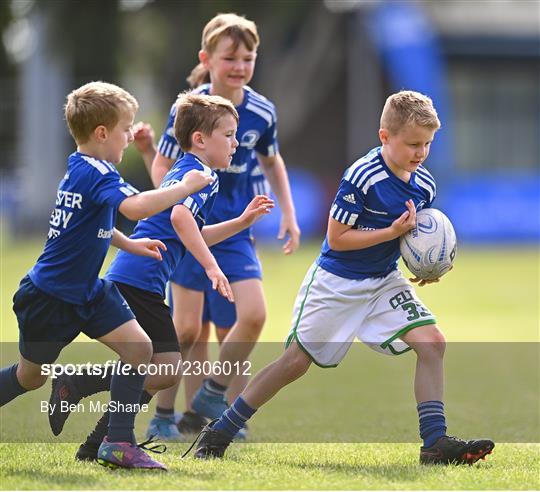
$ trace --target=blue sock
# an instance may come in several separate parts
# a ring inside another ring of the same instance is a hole
[[[251,407],[245,402],[241,396],[238,396],[231,406],[225,411],[217,422],[213,425],[213,429],[222,431],[232,439],[236,435],[239,430],[243,428],[245,424],[257,410]]]
[[[419,404],[417,407],[419,418],[420,435],[424,442],[424,447],[431,447],[438,439],[446,434],[446,424],[444,412],[444,403],[441,401],[427,401]]]
[[[111,401],[122,405],[135,404],[139,403],[142,395],[145,376],[138,373],[136,369],[132,369],[129,374],[125,375],[116,371],[111,380]],[[137,412],[129,412],[124,408],[120,408],[119,411],[111,411],[109,420],[108,439],[109,442],[130,442],[135,443],[135,439],[133,431],[134,427],[134,423]],[[118,367],[122,367],[126,364],[120,363]]]
[[[0,408],[15,398],[28,391],[20,385],[16,374],[18,363],[1,369],[0,370]]]

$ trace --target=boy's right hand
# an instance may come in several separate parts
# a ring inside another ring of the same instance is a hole
[[[190,195],[202,189],[208,185],[214,182],[215,178],[208,174],[202,171],[196,170],[192,170],[185,174],[181,182],[185,187],[189,195]]]
[[[155,134],[153,129],[151,125],[143,122],[139,122],[133,126],[133,136],[134,138],[133,143],[136,148],[141,155],[143,155],[146,153],[155,153],[156,149],[154,144]]]
[[[416,227],[416,209],[414,204],[412,200],[407,200],[409,201],[405,202],[407,209],[399,218],[394,221],[390,227],[394,232],[396,237],[399,237],[406,233],[410,230]]]
[[[234,302],[234,296],[228,280],[221,270],[217,264],[212,267],[205,270],[206,274],[212,283],[212,288],[217,291],[230,302]]]

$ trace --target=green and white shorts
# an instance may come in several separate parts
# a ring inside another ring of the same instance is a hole
[[[317,365],[324,367],[336,367],[345,356],[355,338],[359,339],[373,349],[389,355],[398,355],[411,349],[399,337],[416,327],[435,323],[435,318],[417,297],[412,286],[399,270],[393,271],[385,277],[360,280],[353,280],[334,275],[314,263],[307,273],[295,301],[291,331],[287,339],[287,347],[294,339]]]

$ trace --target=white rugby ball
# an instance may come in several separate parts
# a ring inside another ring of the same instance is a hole
[[[456,255],[457,243],[454,229],[449,219],[439,210],[431,208],[419,210],[416,220],[416,227],[400,237],[400,251],[405,264],[411,273],[420,279],[431,280],[439,278],[450,270]]]

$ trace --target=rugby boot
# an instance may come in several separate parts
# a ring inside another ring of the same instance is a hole
[[[165,452],[153,449],[144,447],[152,441],[150,440],[140,445],[134,444],[127,442],[109,442],[106,437],[101,444],[98,451],[98,463],[109,468],[146,469],[154,469],[167,471],[165,465],[153,459],[144,452],[143,449],[150,450],[156,452]]]
[[[217,418],[205,426],[187,451],[183,454],[182,459],[196,446],[194,456],[199,459],[222,458],[227,448],[231,442],[231,438],[223,432],[212,428],[217,420]]]
[[[185,411],[178,422],[177,427],[179,431],[182,435],[195,434],[200,433],[203,428],[207,425],[208,419],[199,414],[195,412],[189,411]]]
[[[101,443],[97,442],[90,441],[86,441],[80,445],[75,455],[75,459],[78,461],[97,461],[98,455],[98,451]]]
[[[466,441],[450,436],[441,436],[432,447],[421,447],[420,452],[420,464],[467,464],[471,465],[480,459],[485,459],[486,455],[491,453],[495,445],[490,439],[483,439]]]
[[[62,432],[64,425],[71,412],[70,405],[79,403],[82,397],[73,380],[72,376],[62,374],[52,380],[51,394],[49,401],[49,409],[48,416],[51,429],[54,435],[57,436]]]

